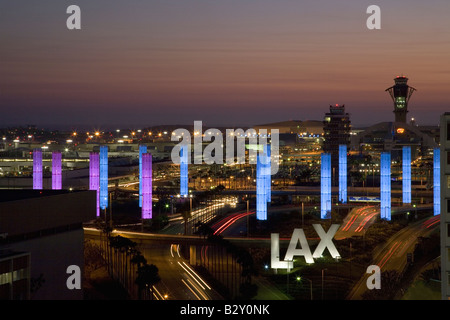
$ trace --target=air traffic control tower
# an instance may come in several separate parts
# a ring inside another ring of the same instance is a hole
[[[394,103],[394,107],[395,121],[396,122],[406,123],[406,119],[408,104],[410,98],[413,93],[416,89],[407,85],[408,78],[402,76],[398,76],[394,79],[395,85],[385,90],[389,92],[391,96]]]

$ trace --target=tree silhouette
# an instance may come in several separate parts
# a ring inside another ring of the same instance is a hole
[[[138,286],[139,300],[141,300],[142,296],[142,291],[145,289],[149,288],[151,292],[151,297],[153,300],[153,286],[161,280],[161,279],[158,273],[158,269],[155,265],[151,264],[145,264],[141,266],[138,269],[137,273],[138,275],[135,282]]]

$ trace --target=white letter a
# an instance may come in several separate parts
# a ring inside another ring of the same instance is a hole
[[[67,28],[70,30],[77,29],[81,29],[81,11],[79,6],[75,5],[71,5],[67,8],[66,13],[69,13],[67,14],[74,13],[70,16],[69,16],[66,22]]]
[[[67,288],[71,290],[76,289],[81,289],[81,274],[80,267],[76,265],[71,265],[67,267],[66,273],[71,274],[68,278],[66,282],[66,284]]]
[[[367,287],[369,290],[376,289],[381,289],[381,279],[380,268],[376,265],[371,265],[367,268],[366,272],[371,274],[368,278],[366,282]]]
[[[379,6],[375,5],[372,5],[367,8],[366,14],[372,14],[367,20],[366,24],[368,29],[372,30],[375,29],[381,29],[381,10]]]

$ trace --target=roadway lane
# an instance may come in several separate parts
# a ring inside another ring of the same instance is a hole
[[[396,270],[401,273],[407,265],[407,253],[413,253],[418,237],[427,237],[440,226],[440,216],[434,216],[419,221],[402,229],[383,244],[375,249],[373,255],[373,264],[377,265],[381,268],[381,272],[389,270]],[[367,289],[366,281],[370,274],[364,274],[349,294],[347,299],[352,300],[360,300],[362,295]]]
[[[236,197],[225,197],[222,199],[217,199],[213,201],[209,205],[192,211],[191,216],[188,220],[186,226],[184,220],[181,215],[179,215],[171,220],[168,225],[162,230],[158,233],[165,234],[184,234],[186,229],[187,234],[192,234],[196,229],[195,225],[199,222],[205,223],[205,224],[215,218],[218,213],[223,209],[228,206],[231,208],[236,208],[237,202]]]
[[[166,295],[168,300],[222,300],[221,296],[207,284],[179,254],[179,246],[175,244],[169,245],[142,244],[139,247],[142,253],[149,263],[156,265],[158,267],[161,280],[156,286],[157,289],[161,294]]]
[[[380,212],[379,208],[375,206],[365,206],[363,207],[357,207],[352,209],[347,215],[344,219],[338,231],[336,232],[335,239],[339,240],[351,237],[357,235],[363,235],[367,230],[375,221]]]

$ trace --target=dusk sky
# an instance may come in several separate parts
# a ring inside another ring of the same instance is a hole
[[[162,124],[193,124],[193,120],[202,120],[206,126],[242,126],[288,120],[321,120],[331,104],[345,104],[354,126],[394,120],[393,103],[385,89],[393,85],[395,76],[403,74],[409,78],[409,84],[417,89],[410,101],[408,119],[413,116],[420,125],[437,125],[441,114],[450,110],[450,0],[353,0],[347,1],[321,0],[122,0],[28,1],[0,0],[0,126],[35,124],[40,126],[57,125],[91,125],[108,127],[147,126]],[[66,9],[71,3],[81,7],[81,30],[68,30]],[[366,26],[368,5],[378,5],[381,9],[381,30],[369,30]]]

